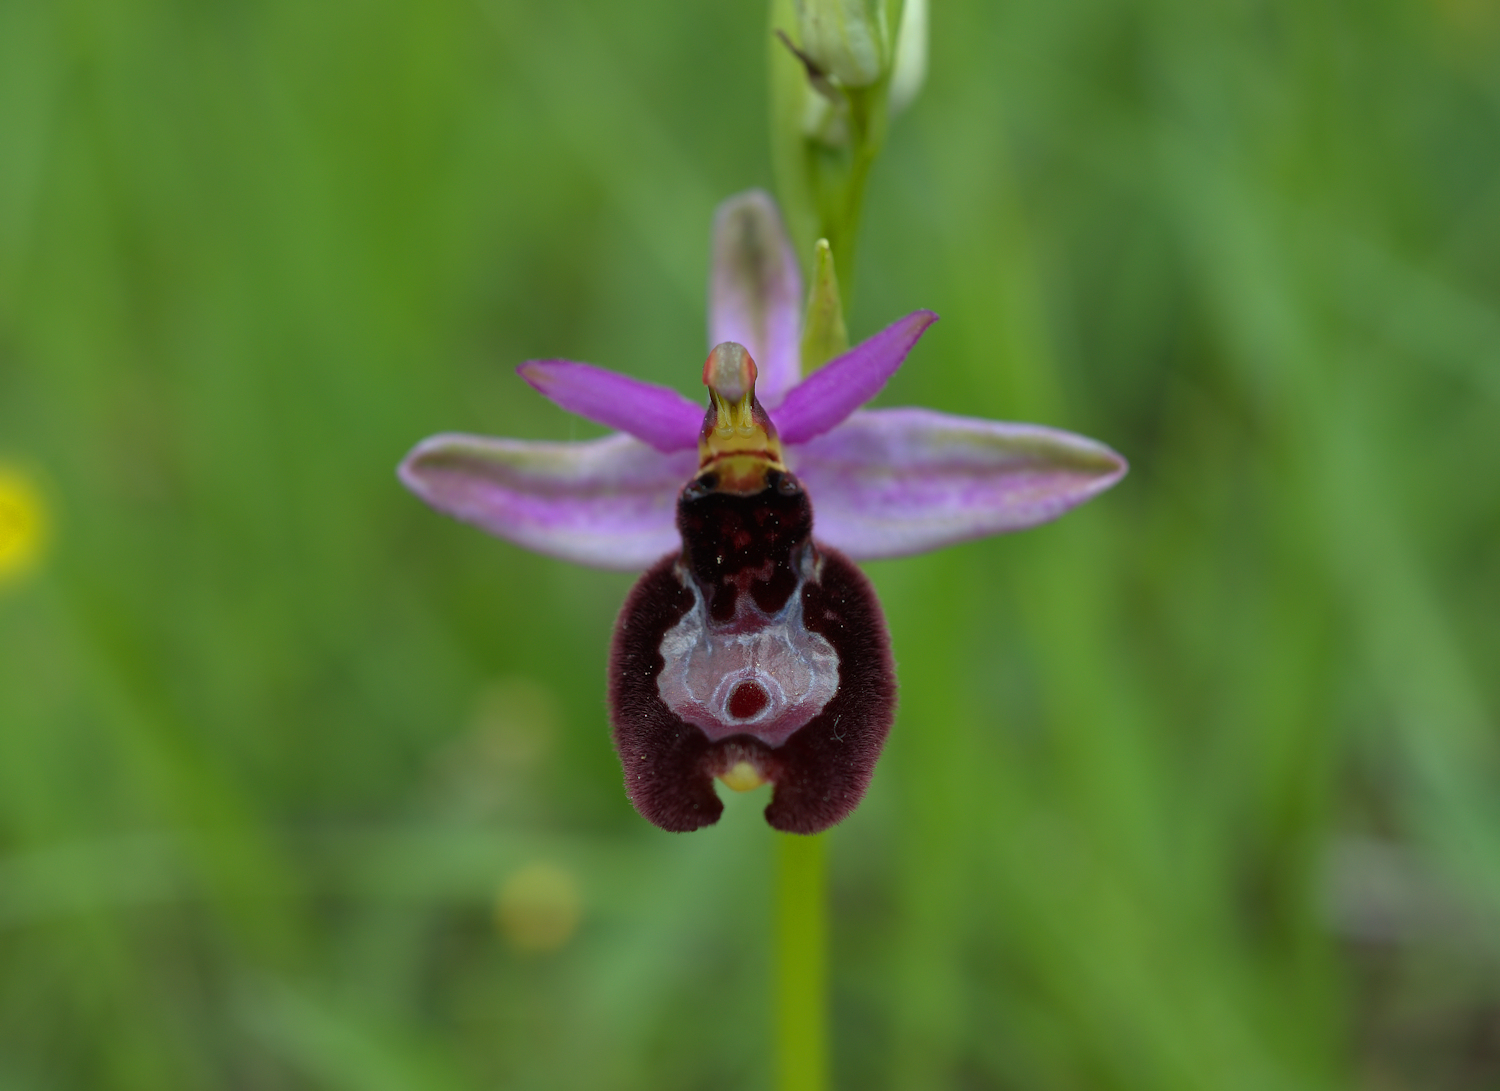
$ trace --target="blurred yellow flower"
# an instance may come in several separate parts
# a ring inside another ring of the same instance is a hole
[[[0,463],[0,587],[21,578],[33,571],[43,554],[47,536],[47,515],[40,490],[32,477],[13,465]]]
[[[515,948],[523,951],[542,952],[554,950],[564,945],[577,929],[582,913],[581,899],[577,881],[571,871],[549,863],[538,862],[521,867],[509,875],[500,889],[496,906],[497,922],[502,932]]]

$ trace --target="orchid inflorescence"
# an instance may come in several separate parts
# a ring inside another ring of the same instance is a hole
[[[842,820],[863,796],[894,716],[896,686],[886,627],[874,591],[853,561],[900,556],[1045,523],[1111,486],[1127,471],[1124,459],[1097,441],[1048,427],[967,418],[918,408],[865,409],[937,316],[918,310],[803,376],[802,276],[776,207],[766,194],[754,191],[727,200],[716,213],[709,299],[708,409],[672,390],[583,363],[544,359],[520,365],[520,376],[561,407],[620,431],[602,439],[570,444],[442,434],[420,442],[399,467],[401,480],[431,506],[529,549],[590,566],[646,571],[629,594],[615,629],[609,667],[609,710],[629,798],[644,817],[666,830],[685,831],[713,824],[723,812],[712,779],[738,790],[774,784],[766,820],[783,832],[816,833]]]

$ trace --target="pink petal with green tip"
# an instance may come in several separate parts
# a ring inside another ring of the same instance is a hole
[[[830,361],[790,391],[771,416],[784,443],[804,443],[832,429],[880,391],[924,332],[938,317],[933,311],[922,310],[914,312]]]
[[[713,232],[713,252],[710,280],[709,347],[731,340],[747,347],[758,368],[757,397],[769,409],[774,409],[800,378],[800,349],[803,290],[798,262],[773,199],[763,191],[753,190],[725,200],[716,211]]]
[[[432,507],[530,550],[589,566],[639,571],[680,547],[675,525],[676,496],[697,470],[696,452],[663,454],[623,434],[583,443],[531,442],[449,434],[424,439],[406,458],[397,471],[403,484]]]
[[[519,366],[517,371],[531,386],[566,410],[633,436],[664,453],[696,448],[706,405],[691,401],[673,389],[646,382],[593,365],[565,360],[533,360]]]
[[[1053,520],[1116,483],[1128,471],[1126,461],[1107,446],[1078,435],[1041,426],[963,418],[915,407],[859,412],[834,431],[788,452],[788,458],[814,504],[814,536],[860,560],[909,555],[980,537],[1020,530]]]

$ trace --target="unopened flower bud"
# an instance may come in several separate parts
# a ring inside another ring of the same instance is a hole
[[[906,108],[915,98],[925,80],[927,69],[928,41],[928,0],[904,0],[896,45],[890,87],[890,108],[893,113],[898,113]]]
[[[885,75],[890,62],[890,38],[887,28],[883,0],[796,0],[800,51],[805,57],[846,87],[853,88],[869,86]]]

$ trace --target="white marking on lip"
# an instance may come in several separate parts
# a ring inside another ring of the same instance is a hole
[[[663,636],[659,649],[665,664],[657,679],[658,692],[669,709],[685,721],[700,727],[712,741],[747,732],[771,746],[778,746],[821,712],[839,688],[839,658],[829,641],[804,626],[801,594],[807,576],[803,576],[779,613],[769,616],[755,606],[752,596],[742,591],[737,599],[735,616],[726,622],[713,622],[695,582],[683,572],[681,576],[695,598],[691,610]],[[748,681],[759,685],[768,699],[764,709],[742,720],[729,713],[729,700],[737,686]]]

